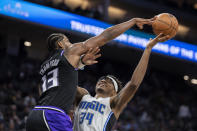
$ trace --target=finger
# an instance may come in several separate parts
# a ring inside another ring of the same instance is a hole
[[[89,53],[94,54],[95,53],[98,48],[99,47],[97,47],[93,48],[93,50]]]
[[[94,64],[98,63],[98,61],[93,61],[92,64]]]
[[[152,25],[154,21],[148,20],[145,21],[140,23],[143,27],[144,24],[151,25]]]
[[[168,40],[170,38],[168,34],[167,36],[162,37],[158,39],[158,40],[162,42]]]
[[[162,37],[163,33],[159,33],[161,34],[157,35],[156,39],[158,39]]]
[[[137,24],[137,26],[141,29],[143,29],[143,24]]]
[[[87,53],[91,53],[93,49],[94,48],[90,48]]]
[[[102,54],[99,54],[94,57],[96,59],[102,56],[100,55]]]
[[[93,55],[97,54],[100,50],[99,47],[96,47],[92,52]]]
[[[98,63],[98,61],[92,61],[87,65],[92,65]]]
[[[100,48],[99,48],[95,51],[94,55],[95,53],[95,55],[100,52]]]
[[[156,20],[157,16],[154,16],[154,17],[149,20],[153,21]]]
[[[143,29],[143,25],[140,25],[140,29]]]
[[[148,25],[152,25],[154,21],[151,21],[146,24]]]

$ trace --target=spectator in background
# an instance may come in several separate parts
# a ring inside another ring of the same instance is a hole
[[[29,95],[25,97],[24,101],[24,105],[27,106],[32,105],[30,106],[35,106],[36,105],[36,101],[32,94],[29,94]]]
[[[190,118],[191,116],[190,110],[188,106],[186,105],[181,105],[179,108],[178,117],[179,115],[179,117],[184,119],[185,118]]]

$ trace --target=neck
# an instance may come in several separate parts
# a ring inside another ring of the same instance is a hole
[[[97,98],[101,98],[99,97],[104,98],[111,97],[109,95],[105,94],[101,93],[103,94],[100,93],[98,93],[94,96]]]

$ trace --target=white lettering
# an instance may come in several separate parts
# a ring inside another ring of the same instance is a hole
[[[169,52],[169,46],[167,44],[159,43],[153,47],[153,49],[167,53]]]
[[[47,69],[51,68],[49,67],[57,66],[60,60],[59,59],[55,59],[53,60],[52,60],[44,65],[41,69],[40,72],[41,75],[43,75]]]
[[[184,48],[181,48],[181,55],[188,58],[193,59],[193,53],[195,53],[191,50],[188,50]]]
[[[126,42],[128,42],[128,35],[124,34],[121,35],[114,40],[116,40]]]
[[[195,54],[195,60],[197,60],[197,51]]]
[[[71,21],[71,29],[74,30],[86,33],[95,35],[99,35],[100,33],[104,31],[104,28],[101,28],[96,26],[84,24],[76,21]]]
[[[180,47],[172,46],[170,48],[170,53],[173,54],[179,54],[180,50]]]
[[[139,45],[137,46],[144,47],[145,48],[148,42],[148,40],[143,38],[137,37],[130,35],[128,37],[128,43],[133,43],[135,45]]]
[[[59,59],[56,59],[54,63],[56,63],[52,66],[57,66],[59,62]]]

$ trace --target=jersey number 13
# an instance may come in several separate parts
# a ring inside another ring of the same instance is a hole
[[[59,86],[58,85],[58,68],[57,68],[55,69],[54,69],[46,74],[46,76],[45,74],[42,78],[43,85],[42,83],[42,92],[44,92],[49,89],[53,87]]]

